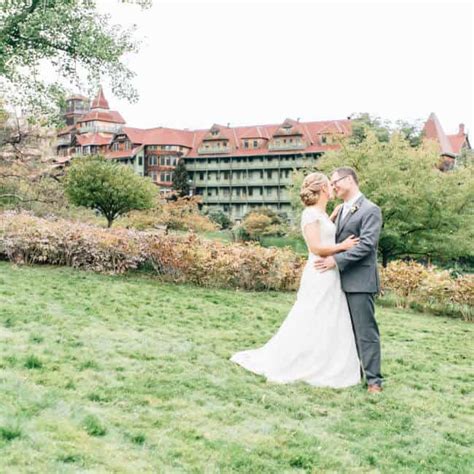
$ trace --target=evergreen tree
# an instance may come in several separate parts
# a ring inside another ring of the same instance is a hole
[[[188,196],[190,192],[190,186],[188,180],[188,176],[184,160],[183,158],[179,159],[173,175],[172,188],[177,191],[180,197]]]

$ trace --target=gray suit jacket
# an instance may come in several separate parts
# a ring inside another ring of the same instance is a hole
[[[348,293],[378,293],[380,289],[380,283],[377,265],[377,247],[382,224],[382,217],[380,208],[362,195],[356,202],[352,209],[348,212],[344,219],[341,219],[342,209],[339,213],[336,222],[336,242],[340,243],[352,234],[360,238],[360,243],[351,249],[334,255],[341,277],[342,289]]]

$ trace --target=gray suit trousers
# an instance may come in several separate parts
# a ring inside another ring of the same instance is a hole
[[[371,293],[346,293],[348,304],[353,326],[356,342],[358,352],[368,385],[376,384],[382,386],[381,363],[380,336],[378,326],[375,319],[375,314],[374,295]]]

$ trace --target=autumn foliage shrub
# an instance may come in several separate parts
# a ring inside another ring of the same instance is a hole
[[[23,213],[5,213],[0,216],[0,253],[9,260],[17,264],[46,263],[56,265],[63,265],[87,269],[99,272],[120,274],[136,267],[146,259],[145,246],[138,232],[121,229],[109,230],[80,223],[75,223],[60,219],[51,220],[39,218]]]
[[[148,262],[161,278],[168,281],[193,283],[201,286],[241,288],[251,290],[287,290],[296,288],[304,261],[289,250],[269,249],[247,244],[228,244],[202,239],[193,234],[181,235],[166,235],[156,232],[143,232],[125,229],[105,229],[67,221],[42,219],[26,214],[6,213],[0,216],[0,255],[17,264],[46,263],[56,265],[64,265],[108,273],[123,273]]]
[[[183,235],[140,231],[121,228],[107,229],[60,219],[43,219],[24,213],[7,212],[0,215],[0,256],[18,264],[43,263],[68,266],[106,273],[121,274],[146,264],[163,280],[181,283],[192,283],[200,286],[238,288],[249,290],[296,290],[305,260],[286,248],[265,248],[253,243],[229,243],[207,240],[190,233]],[[474,292],[474,275],[452,276],[449,272],[411,262],[394,261],[381,271],[383,291],[387,300],[395,296],[396,304],[437,313],[461,316],[467,320],[473,320]]]
[[[289,290],[297,287],[304,261],[288,249],[267,249],[256,245],[246,244],[230,244],[198,238],[194,233],[186,236],[159,236],[151,240],[148,250],[148,257],[155,270],[159,275],[177,282],[187,282],[203,286],[213,286],[239,288],[250,290]]]
[[[452,276],[449,271],[439,269],[433,266],[427,267],[415,262],[394,261],[389,263],[387,267],[381,270],[383,292],[390,292],[399,297],[397,300],[399,305],[444,314],[450,314],[462,316],[466,320],[474,320],[474,275],[470,274],[458,276]]]

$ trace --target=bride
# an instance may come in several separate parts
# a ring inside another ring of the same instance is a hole
[[[336,226],[333,221],[337,215],[337,209],[329,218],[326,212],[327,201],[333,197],[328,178],[323,173],[312,173],[303,180],[300,196],[305,207],[301,220],[301,230],[309,251],[308,259],[304,268],[295,304],[274,336],[262,347],[237,353],[232,356],[231,360],[250,371],[265,376],[268,381],[283,383],[303,381],[315,386],[340,388],[358,384],[360,380],[360,366],[346,297],[341,287],[339,271],[335,268],[323,273],[318,272],[314,267],[314,259],[318,256],[324,257],[350,249],[358,243],[359,239],[352,236],[339,244],[335,243]]]

